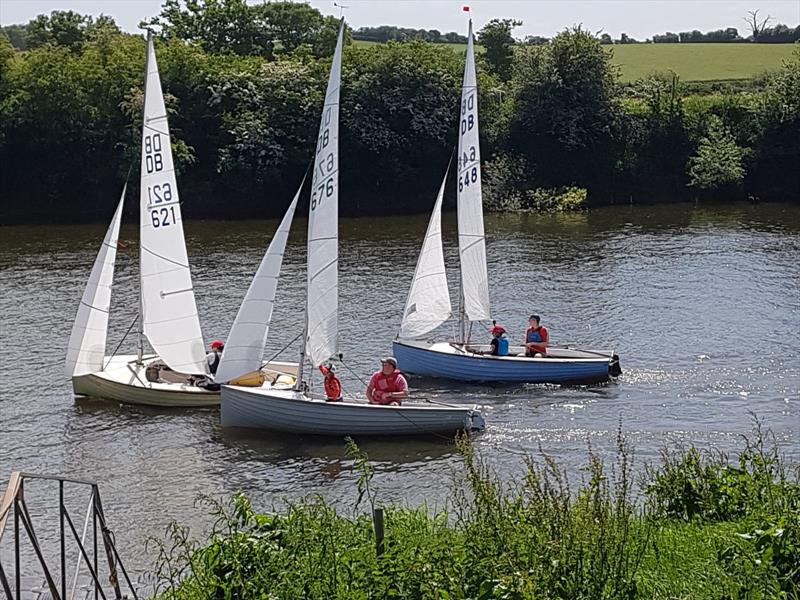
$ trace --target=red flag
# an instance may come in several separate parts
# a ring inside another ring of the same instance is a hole
[[[462,9],[463,12],[470,12],[470,7],[468,6],[463,6]]]

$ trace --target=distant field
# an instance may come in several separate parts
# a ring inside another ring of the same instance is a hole
[[[783,60],[790,58],[795,44],[728,44],[698,43],[696,44],[644,44],[616,45],[608,48],[613,54],[613,62],[621,67],[621,81],[631,81],[655,72],[675,71],[683,81],[700,81],[745,79],[765,71],[779,68]],[[465,44],[447,44],[453,51],[464,52]],[[358,46],[373,45],[377,42],[355,41]]]
[[[621,67],[623,81],[631,81],[654,72],[675,71],[683,81],[696,81],[745,79],[765,71],[779,68],[783,60],[790,58],[795,44],[716,44],[698,43],[696,44],[652,44],[618,45],[613,46],[613,62]]]

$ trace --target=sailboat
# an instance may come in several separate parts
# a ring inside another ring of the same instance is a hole
[[[209,381],[207,364],[186,249],[166,111],[151,33],[148,33],[147,44],[140,180],[140,283],[137,354],[106,356],[105,351],[115,260],[125,189],[94,264],[80,304],[69,342],[66,364],[66,376],[72,379],[74,394],[106,398],[127,403],[157,406],[184,407],[218,406],[219,390],[197,384]],[[296,363],[272,363],[264,368],[277,372],[296,373]],[[144,350],[145,338],[156,352],[147,355]]]
[[[489,354],[490,346],[470,343],[471,323],[491,320],[481,187],[481,176],[478,119],[478,100],[472,25],[470,20],[461,100],[457,165],[458,233],[461,282],[459,320],[459,339],[443,342],[420,340],[451,318],[452,310],[444,262],[440,221],[444,181],[436,201],[416,267],[397,338],[393,343],[393,353],[403,371],[419,375],[477,382],[586,383],[605,381],[619,372],[618,356],[611,350],[585,350],[569,348],[548,348],[546,358],[525,357],[525,347],[511,347],[508,356],[493,356]]]
[[[221,423],[223,427],[254,428],[305,434],[330,435],[415,435],[427,433],[479,429],[483,427],[483,419],[475,407],[408,403],[401,406],[378,406],[346,399],[340,402],[326,402],[322,395],[310,392],[303,380],[302,365],[307,357],[315,368],[339,355],[338,338],[338,240],[339,102],[343,33],[342,20],[331,67],[321,120],[313,169],[307,243],[308,253],[307,294],[304,343],[298,376],[294,384],[277,382],[254,388],[230,384],[221,386]],[[284,220],[291,219],[296,197]],[[281,266],[275,261],[270,276]]]

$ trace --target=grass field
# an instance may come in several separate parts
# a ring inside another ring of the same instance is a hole
[[[784,60],[790,58],[795,44],[717,44],[700,43],[696,44],[652,44],[618,45],[613,47],[614,63],[621,66],[622,81],[631,81],[655,72],[675,71],[683,81],[699,81],[745,79],[766,71],[779,68]]]
[[[644,44],[616,45],[608,48],[613,54],[613,62],[621,68],[621,80],[626,83],[655,72],[665,72],[672,71],[678,74],[682,81],[740,80],[749,78],[762,72],[779,68],[784,60],[791,56],[795,44],[727,44],[700,43],[696,44]],[[458,52],[464,52],[465,44],[450,44],[449,47]],[[357,46],[373,46],[376,42],[354,41]]]

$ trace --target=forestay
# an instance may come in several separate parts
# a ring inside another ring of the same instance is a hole
[[[463,84],[459,128],[458,159],[458,213],[459,247],[464,308],[467,319],[471,321],[490,319],[491,315],[489,298],[481,188],[481,178],[478,115],[478,103],[472,27],[470,20]]]
[[[65,372],[67,377],[84,375],[102,370],[104,361],[111,296],[120,224],[127,184],[126,184],[94,264],[80,303],[69,341],[66,362]]]
[[[186,373],[203,373],[207,370],[204,347],[195,300],[186,249],[167,118],[152,38],[148,33],[144,114],[142,138],[140,210],[140,260],[143,330],[152,347],[164,362],[175,371]]]
[[[414,338],[422,336],[442,324],[450,317],[452,312],[443,253],[441,223],[441,210],[446,181],[449,171],[448,167],[440,188],[428,226],[405,307],[400,330],[400,338]]]
[[[272,240],[249,287],[229,334],[223,355],[215,376],[215,381],[226,382],[244,374],[254,372],[260,368],[273,311],[277,286],[285,250],[296,206],[303,186],[304,180],[291,203]]]
[[[339,100],[343,26],[342,19],[330,73],[321,120],[314,164],[308,228],[307,323],[306,353],[314,365],[319,365],[338,352],[338,197],[339,189],[338,180],[339,158],[338,154]]]

